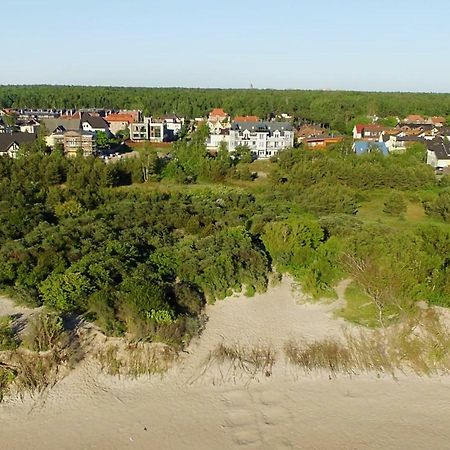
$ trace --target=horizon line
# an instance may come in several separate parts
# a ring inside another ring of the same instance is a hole
[[[373,90],[318,88],[284,88],[262,87],[210,87],[174,86],[161,86],[125,85],[99,84],[62,84],[40,83],[10,84],[0,84],[0,88],[9,87],[13,87],[17,88],[24,87],[53,87],[57,88],[61,87],[84,88],[102,88],[125,89],[161,89],[206,90],[239,91],[277,91],[281,92],[286,91],[315,92],[337,92],[356,93],[379,94],[424,94],[449,95],[450,91],[446,92],[442,91],[412,91],[390,90]]]

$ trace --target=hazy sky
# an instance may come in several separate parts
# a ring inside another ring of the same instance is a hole
[[[173,0],[79,0],[75,2],[51,0],[0,0],[0,14],[2,18],[2,50],[0,58],[0,84],[27,84],[34,83],[145,86],[232,87],[280,88],[427,91],[450,92],[450,0],[437,0],[427,2],[416,0],[318,0],[314,1],[292,0],[225,0],[221,1]]]

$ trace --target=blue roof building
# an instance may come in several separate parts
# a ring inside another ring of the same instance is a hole
[[[383,142],[356,141],[358,142],[354,142],[353,147],[353,151],[358,155],[365,153],[369,153],[373,151],[378,151],[384,155],[387,156],[389,153],[388,149],[385,143]]]

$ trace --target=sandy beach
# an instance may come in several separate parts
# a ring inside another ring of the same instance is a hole
[[[374,374],[331,377],[326,374],[307,375],[289,367],[280,350],[288,339],[313,341],[328,337],[341,337],[345,323],[332,317],[334,305],[318,303],[299,303],[290,279],[284,279],[280,285],[270,288],[267,293],[250,298],[235,296],[207,307],[206,313],[209,318],[202,336],[193,342],[178,364],[162,378],[158,377],[132,380],[101,374],[97,362],[88,359],[39,399],[9,400],[0,405],[0,448],[19,449],[222,449],[238,448],[261,449],[445,449],[450,447],[450,377],[421,378],[413,375],[402,375],[395,380],[389,375],[378,377]],[[221,342],[230,345],[271,345],[278,356],[271,377],[230,376],[213,368],[205,371],[205,364],[211,351]],[[4,305],[0,309],[3,314],[11,314],[11,308]]]

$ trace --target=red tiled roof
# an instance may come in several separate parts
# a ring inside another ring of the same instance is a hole
[[[375,124],[358,124],[357,123],[356,128],[357,133],[361,133],[364,131],[373,131],[371,132],[378,131],[382,132],[384,128],[379,125]]]
[[[236,116],[234,119],[235,122],[259,122],[260,119],[256,116]]]
[[[418,115],[410,115],[406,117],[406,121],[414,122],[415,121],[422,121],[424,120],[422,116]]]
[[[226,117],[228,116],[227,112],[226,114],[222,108],[215,108],[210,112],[209,117]]]
[[[129,114],[125,113],[120,113],[116,114],[111,114],[106,117],[105,120],[109,122],[126,122],[131,123],[135,122],[135,115],[130,113]]]
[[[371,125],[365,125],[364,127],[364,131],[383,131],[384,128],[379,125],[373,124],[369,124]]]
[[[445,118],[440,116],[435,116],[437,117],[432,117],[431,120],[433,123],[434,124],[441,123],[445,123]]]

